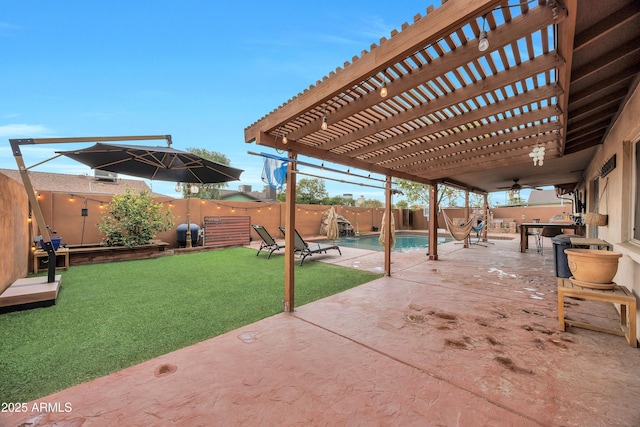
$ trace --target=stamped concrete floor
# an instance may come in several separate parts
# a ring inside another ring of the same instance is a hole
[[[428,261],[423,251],[392,255],[392,275],[301,307],[291,314],[283,313],[189,347],[29,403],[59,404],[61,411],[20,414],[0,413],[0,425],[113,426],[305,425],[496,426],[640,426],[640,350],[629,347],[623,337],[579,329],[558,332],[556,283],[552,242],[546,242],[545,254],[520,253],[517,236],[512,240],[494,240],[486,247],[473,246],[467,249],[451,243],[439,246],[439,261]],[[607,326],[617,325],[617,312],[612,304],[566,299],[568,317]],[[344,248],[343,256],[325,255],[313,259],[356,268],[382,272],[383,254]]]

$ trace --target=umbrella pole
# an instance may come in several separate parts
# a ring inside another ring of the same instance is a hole
[[[30,139],[25,140],[15,139],[10,139],[13,154],[15,158],[22,181],[26,191],[29,202],[39,228],[39,232],[42,236],[42,244],[48,255],[48,270],[47,283],[53,283],[55,280],[56,256],[55,251],[52,244],[51,239],[43,214],[38,201],[20,150],[20,144],[33,144],[37,143]]]
[[[192,248],[192,238],[190,226],[190,195],[191,195],[190,188],[188,188],[187,191],[187,212],[186,216],[187,220],[187,231],[186,248]]]

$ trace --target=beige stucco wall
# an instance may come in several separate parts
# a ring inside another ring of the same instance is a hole
[[[635,148],[634,143],[640,140],[640,88],[636,88],[635,92],[631,95],[623,111],[612,128],[606,140],[596,153],[584,176],[583,188],[587,187],[587,205],[591,212],[594,204],[593,183],[602,165],[615,154],[616,158],[616,168],[603,178],[600,183],[601,200],[598,207],[599,213],[608,214],[608,226],[597,227],[597,236],[602,239],[614,245],[612,249],[623,254],[619,262],[619,269],[614,281],[631,289],[636,296],[640,295],[640,241],[633,241],[633,220],[635,193],[634,152]],[[588,235],[594,237],[595,227],[589,226]]]
[[[30,230],[28,219],[29,207],[27,196],[23,185],[19,183],[0,173],[0,229],[3,233],[0,242],[4,251],[0,257],[0,294],[16,280],[27,275],[30,249]]]

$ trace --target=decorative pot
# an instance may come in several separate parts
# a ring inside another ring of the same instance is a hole
[[[617,272],[618,266],[618,259],[623,255],[617,252],[601,250],[569,248],[564,250],[568,260],[568,265],[571,272],[576,280],[583,283],[601,284],[611,284],[613,279]],[[582,284],[580,286],[589,286]]]

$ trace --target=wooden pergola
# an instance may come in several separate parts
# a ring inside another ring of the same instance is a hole
[[[431,200],[435,200],[439,183],[482,194],[511,188],[517,178],[522,186],[555,186],[565,192],[575,188],[597,145],[602,143],[637,81],[640,67],[640,5],[634,0],[537,0],[533,1],[477,0],[448,0],[438,8],[428,8],[426,15],[415,15],[413,24],[404,24],[400,31],[393,31],[389,39],[384,38],[246,129],[244,141],[288,151],[291,158],[301,155],[385,175],[387,179],[387,218],[391,210],[391,177],[400,178],[431,186]],[[287,259],[285,310],[293,310],[293,251],[292,229],[295,225],[295,210],[290,202],[287,211]],[[437,259],[436,232],[436,203],[430,203],[430,258]],[[545,147],[544,166],[535,165],[530,156],[534,147]],[[287,201],[295,200],[295,173],[288,174]],[[390,252],[386,244],[385,271],[390,274]]]

